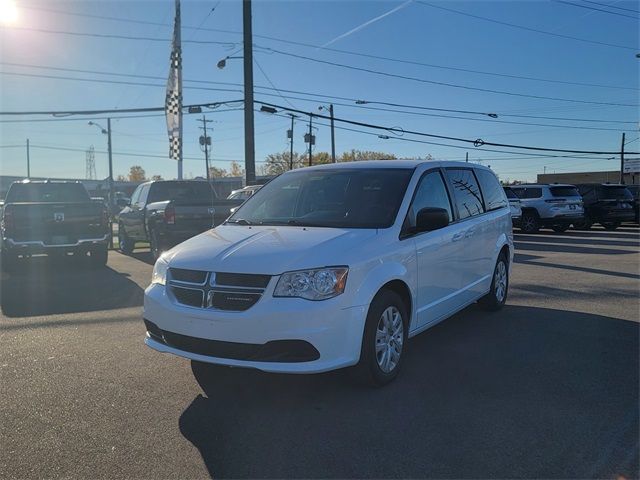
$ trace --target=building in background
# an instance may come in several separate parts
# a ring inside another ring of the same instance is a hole
[[[541,174],[537,174],[537,183],[544,183],[548,184],[555,183],[573,184],[584,183],[620,183],[620,170],[614,171],[588,172],[553,173]],[[640,173],[624,173],[624,182],[627,184],[636,184],[640,183]]]

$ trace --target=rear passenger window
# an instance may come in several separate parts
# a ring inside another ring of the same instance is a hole
[[[542,196],[542,190],[541,188],[533,187],[526,187],[520,196],[520,198],[530,199],[541,198]]]
[[[421,179],[416,191],[415,196],[408,213],[408,221],[411,226],[415,226],[416,215],[422,208],[440,208],[445,209],[448,213],[450,222],[453,220],[452,209],[449,197],[441,174],[437,170],[427,174]]]
[[[485,202],[486,210],[489,211],[495,210],[506,207],[508,203],[503,189],[494,173],[488,170],[478,169],[475,172],[480,184]]]
[[[481,193],[476,178],[471,169],[447,169],[447,174],[454,190],[455,201],[460,219],[464,219],[476,215],[482,214],[484,210]]]

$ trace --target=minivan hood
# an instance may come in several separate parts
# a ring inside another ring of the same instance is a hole
[[[345,254],[355,248],[363,247],[366,242],[376,235],[377,229],[350,229],[284,226],[255,226],[221,225],[181,243],[165,254],[171,267],[233,273],[249,273],[277,275],[286,271],[336,265],[345,265],[344,258],[349,258]]]

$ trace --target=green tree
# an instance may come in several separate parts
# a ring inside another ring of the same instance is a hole
[[[145,171],[140,165],[130,166],[129,178],[129,182],[142,182],[146,180],[145,173]]]

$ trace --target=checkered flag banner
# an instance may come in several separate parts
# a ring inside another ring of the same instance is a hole
[[[165,103],[165,111],[170,148],[169,149],[170,158],[177,160],[181,160],[182,128],[182,71],[181,38],[180,33],[181,29],[180,8],[180,0],[176,0],[175,5],[175,14],[174,29],[172,41],[172,48],[170,58],[170,67],[167,84]]]

